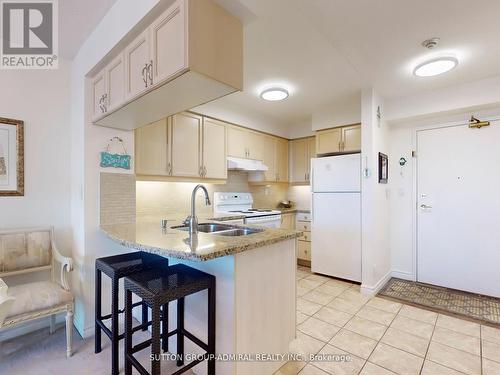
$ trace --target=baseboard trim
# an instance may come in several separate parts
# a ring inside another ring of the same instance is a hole
[[[412,281],[416,281],[416,277],[410,272],[401,271],[393,270],[391,273],[391,277],[407,280]]]
[[[381,288],[388,282],[391,277],[392,273],[392,271],[390,271],[384,275],[375,285],[371,286],[363,284],[361,284],[361,293],[366,296],[372,296],[376,295]]]

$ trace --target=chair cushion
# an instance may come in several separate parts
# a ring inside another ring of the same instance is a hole
[[[8,296],[13,296],[15,300],[10,310],[7,314],[7,317],[11,317],[53,307],[73,301],[73,297],[71,293],[65,290],[58,284],[50,281],[40,281],[13,286],[8,288]]]

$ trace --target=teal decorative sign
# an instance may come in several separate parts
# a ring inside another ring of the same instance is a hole
[[[101,159],[100,166],[104,168],[107,167],[120,168],[130,170],[130,162],[131,158],[130,155],[111,154],[111,153],[104,151],[101,154]]]
[[[101,160],[100,163],[100,167],[106,168],[109,167],[116,168],[120,168],[129,170],[132,167],[130,166],[131,156],[127,152],[124,146],[122,138],[117,137],[112,137],[109,141],[105,150],[100,153]],[[109,153],[110,146],[115,140],[120,143],[123,149],[123,154]]]

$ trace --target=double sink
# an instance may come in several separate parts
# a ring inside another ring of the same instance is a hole
[[[198,223],[198,232],[208,233],[217,235],[226,236],[244,236],[256,233],[262,232],[264,229],[252,228],[245,228],[227,224],[213,223]],[[189,231],[189,225],[183,225],[181,226],[176,226],[171,228],[184,231]]]

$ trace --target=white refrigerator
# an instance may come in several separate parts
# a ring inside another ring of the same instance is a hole
[[[360,282],[361,278],[361,157],[359,153],[353,154],[316,158],[311,160],[312,180],[312,200],[311,204],[312,214],[311,243],[312,247],[311,256],[311,268],[313,272],[345,279]]]

